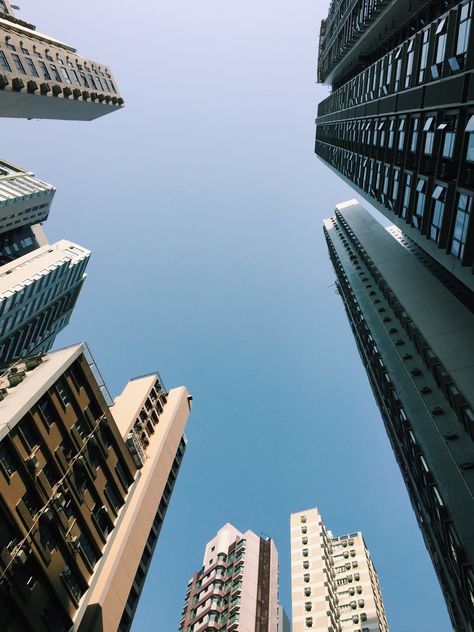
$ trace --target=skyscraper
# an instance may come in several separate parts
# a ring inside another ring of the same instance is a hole
[[[62,240],[54,244],[42,246],[0,267],[0,365],[39,351],[46,351],[50,349],[56,336],[68,323],[85,278],[85,271],[91,252],[67,240]]]
[[[332,85],[332,92],[318,107],[315,151],[319,157],[438,263],[469,288],[474,289],[473,263],[474,259],[473,193],[474,179],[474,37],[472,26],[473,0],[360,0],[349,3],[344,0],[333,0],[327,19],[321,24],[318,70],[319,81]]]
[[[278,606],[278,613],[277,632],[290,632],[291,629],[289,620],[287,615],[282,605],[280,603]]]
[[[474,318],[472,312],[472,293],[460,284],[454,287],[450,275],[396,228],[385,229],[354,201],[337,206],[335,216],[324,223],[324,230],[332,262],[337,275],[337,287],[341,297],[389,437],[403,476],[421,529],[444,593],[454,628],[457,632],[471,632],[474,628],[474,445]]]
[[[0,266],[40,246],[38,232],[38,225],[46,220],[49,214],[50,207],[55,191],[54,187],[35,178],[33,173],[4,160],[0,160]]]
[[[35,118],[85,120],[92,120],[119,109],[124,102],[118,91],[116,83],[108,67],[78,55],[75,48],[56,39],[36,31],[36,27],[15,16],[12,6],[7,0],[0,0],[0,116],[20,118]]]
[[[361,532],[335,537],[327,530],[317,508],[291,514],[291,568],[292,590],[292,632],[301,632],[311,629],[317,632],[339,632],[347,630],[353,632],[389,632],[377,574]]]
[[[188,585],[180,627],[183,632],[203,632],[209,630],[222,630],[244,632],[273,632],[277,630],[278,612],[278,554],[273,540],[269,538],[261,538],[251,531],[242,533],[227,522],[206,546],[202,569],[194,574]]]
[[[131,381],[113,403],[86,345],[80,344],[47,354],[24,358],[3,370],[0,377],[0,578],[1,628],[7,632],[65,632],[73,629],[82,632],[124,632],[129,629],[171,495],[186,445],[184,429],[190,408],[190,397],[183,387],[166,392],[158,375],[154,374]]]

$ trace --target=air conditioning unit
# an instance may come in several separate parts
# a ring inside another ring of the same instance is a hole
[[[54,496],[53,502],[52,500],[53,506],[57,511],[63,510],[66,504],[66,500],[63,494],[59,493]]]
[[[49,507],[47,507],[43,513],[42,515],[49,521],[51,522],[54,518],[54,515],[52,509]]]
[[[16,556],[15,559],[16,562],[22,565],[25,565],[27,561],[28,557],[26,552],[24,549],[20,549],[20,550]]]
[[[70,539],[69,543],[70,547],[73,552],[78,552],[80,549],[80,545],[79,538],[78,536],[74,536]]]
[[[34,472],[39,469],[40,465],[39,461],[35,454],[31,454],[27,459],[27,464],[30,470]]]

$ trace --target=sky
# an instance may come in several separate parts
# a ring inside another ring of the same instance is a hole
[[[86,281],[69,327],[58,337],[56,347],[86,339],[112,394],[118,394],[130,377],[158,369],[167,387],[186,385],[195,400],[187,431],[189,443],[131,632],[173,632],[178,629],[187,582],[201,564],[205,545],[225,522],[273,537],[280,553],[280,600],[290,612],[289,513],[317,506],[334,535],[362,530],[379,574],[391,632],[446,632],[450,627],[445,605],[335,286],[322,231],[322,220],[332,214],[335,204],[358,196],[313,155],[316,105],[329,91],[316,83],[317,38],[320,20],[327,14],[327,0],[142,0],[119,11],[116,1],[22,0],[19,15],[46,33],[75,46],[82,55],[111,66],[126,103],[124,109],[90,123],[0,119],[1,154],[59,188],[45,229],[50,241],[67,238],[93,250]]]

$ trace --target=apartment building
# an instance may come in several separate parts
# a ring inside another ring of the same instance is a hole
[[[9,0],[1,0],[0,5],[0,117],[84,120],[90,121],[121,108],[124,102],[118,90],[116,82],[109,68],[103,64],[85,58],[79,55],[74,47],[36,30],[35,26],[17,17]]]
[[[404,480],[421,530],[444,594],[454,629],[460,632],[471,632],[474,628],[474,503],[474,325],[472,293],[446,275],[446,271],[396,227],[384,228],[354,200],[337,206],[335,215],[324,222],[324,232],[337,278],[337,287]]]
[[[279,609],[278,598],[278,555],[276,547],[272,539],[258,536],[250,530],[243,533],[227,522],[206,545],[202,568],[194,574],[188,584],[179,630],[183,632],[202,632],[210,630],[220,630],[244,632],[273,632],[277,630]]]
[[[1,159],[0,164],[0,265],[19,257],[42,245],[44,240],[38,235],[39,225],[47,219],[55,192],[54,187],[34,177],[32,172]]]
[[[84,248],[67,240],[62,240],[57,243],[40,247],[0,267],[0,366],[18,358],[25,357],[37,351],[46,351],[50,349],[57,334],[67,325],[86,276],[85,271],[91,252]]]
[[[0,376],[0,597],[2,608],[2,630],[9,632],[70,632],[112,632],[129,630],[186,446],[184,429],[190,408],[190,397],[184,387],[166,391],[157,373],[131,381],[114,403],[86,346],[79,344],[44,355],[40,354],[22,359],[3,370]]]
[[[335,537],[326,527],[318,510],[314,508],[292,514],[290,522],[291,536],[292,626],[293,632],[302,632],[310,629],[316,632],[389,632],[377,574],[362,534],[357,532]]]

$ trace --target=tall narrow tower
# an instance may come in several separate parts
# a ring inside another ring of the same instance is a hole
[[[440,582],[455,630],[461,632],[474,630],[474,501],[474,338],[473,295],[394,226],[387,231],[353,199],[337,206],[334,217],[325,221],[324,231],[330,255],[337,277],[337,284],[355,339],[422,532]]]
[[[377,574],[361,532],[335,537],[327,530],[317,508],[291,514],[291,566],[292,588],[292,612],[293,632],[305,632],[310,629],[320,632],[389,632]]]
[[[242,533],[228,522],[206,546],[202,569],[194,574],[188,585],[180,627],[181,631],[186,632],[191,629],[195,632],[202,632],[210,630],[223,630],[239,632],[276,632],[279,618],[278,591],[278,554],[273,540],[269,538],[261,538],[251,531]]]

